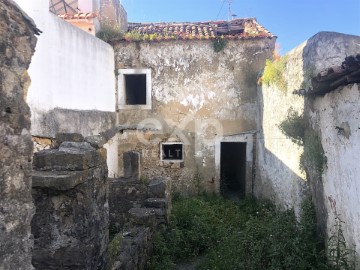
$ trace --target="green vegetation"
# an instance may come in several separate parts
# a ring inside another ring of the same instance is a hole
[[[331,265],[336,269],[340,269],[351,270],[356,269],[356,253],[355,248],[348,248],[343,234],[342,223],[344,223],[340,218],[338,214],[335,218],[335,225],[331,236],[328,241],[328,258]]]
[[[176,262],[189,261],[201,257],[196,269],[229,269],[229,265],[233,269],[330,269],[326,264],[326,258],[323,244],[316,234],[315,212],[310,200],[306,200],[303,205],[303,214],[300,222],[297,221],[292,211],[277,211],[274,206],[268,202],[257,201],[252,198],[248,198],[238,203],[227,201],[220,197],[203,195],[190,198],[178,197],[174,201],[170,225],[157,233],[154,245],[154,256],[152,257],[150,269],[174,269]]]
[[[227,44],[227,40],[222,36],[223,37],[216,38],[213,42],[213,47],[215,52],[219,52],[223,50],[225,49],[223,48],[225,48]]]
[[[111,269],[111,265],[118,259],[120,250],[121,249],[121,245],[123,238],[122,233],[117,233],[110,242],[108,246],[108,252],[107,265],[108,265],[107,269]]]
[[[324,152],[321,141],[319,137],[314,130],[310,129],[305,131],[304,138],[304,151],[300,158],[300,169],[305,170],[305,167],[317,171],[321,175],[327,162],[327,159]]]
[[[271,84],[276,86],[279,90],[285,93],[286,93],[287,89],[287,83],[284,75],[286,68],[287,61],[287,57],[285,56],[274,60],[275,61],[267,60],[266,59],[266,63],[262,78],[262,83],[269,85]]]
[[[108,42],[116,40],[121,40],[123,37],[123,33],[121,33],[120,28],[116,26],[115,26],[108,22],[107,24],[106,22],[101,24],[101,29],[97,34],[96,32],[96,37],[100,38],[101,39],[106,42]]]
[[[279,128],[285,136],[289,138],[295,143],[299,145],[303,145],[304,138],[305,132],[305,123],[303,114],[299,114],[299,113],[290,108],[287,118],[279,124]]]
[[[307,169],[313,170],[321,175],[327,162],[326,156],[322,146],[321,140],[314,130],[310,129],[306,129],[303,115],[290,109],[287,118],[278,125],[279,128],[285,136],[291,139],[295,143],[301,146],[304,146],[304,151],[300,157],[300,169],[304,171],[306,167]]]

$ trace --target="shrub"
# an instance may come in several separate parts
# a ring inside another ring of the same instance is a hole
[[[303,145],[304,138],[305,132],[305,123],[303,114],[300,114],[291,108],[288,114],[287,118],[278,125],[279,128],[285,136],[289,138],[295,143],[299,145]]]
[[[275,59],[274,61],[269,60],[266,60],[266,63],[264,71],[262,77],[262,83],[269,85],[271,84],[276,86],[279,90],[285,93],[286,93],[287,89],[287,83],[284,74],[286,70],[287,58],[288,57],[284,56],[279,59]]]
[[[323,149],[322,144],[320,139],[317,135],[314,130],[309,129],[305,132],[304,139],[304,151],[300,158],[300,168],[301,170],[305,170],[305,168],[310,168],[308,169],[314,170],[320,174],[324,171],[324,167],[326,166],[327,160],[325,153]]]
[[[109,42],[115,40],[121,40],[123,36],[123,33],[121,33],[120,28],[109,21],[107,21],[105,20],[101,25],[101,29],[97,34],[96,32],[96,37],[100,38],[101,39],[106,42]]]
[[[213,47],[215,52],[219,52],[223,50],[225,49],[223,48],[225,48],[227,44],[227,40],[222,37],[218,37],[220,38],[216,38],[213,42]]]

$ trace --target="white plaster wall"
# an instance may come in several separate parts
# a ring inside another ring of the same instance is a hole
[[[31,1],[27,0],[15,0],[35,22],[37,26],[43,33],[39,36],[35,53],[28,71],[31,78],[31,83],[26,97],[32,113],[32,134],[38,136],[53,137],[55,132],[81,132],[84,136],[97,134],[107,128],[111,128],[112,124],[111,115],[101,112],[115,112],[116,107],[115,92],[114,51],[110,45],[60,19],[48,11],[49,7],[48,0]],[[114,176],[118,169],[117,162],[117,155],[113,151],[118,147],[112,141],[107,145],[108,153],[107,159],[110,176]],[[96,117],[91,120],[84,114],[92,114]],[[70,119],[70,114],[76,114],[76,118]],[[64,114],[54,111],[63,110]],[[66,110],[71,110],[67,115]]]
[[[31,109],[37,111],[48,111],[55,108],[86,110],[115,111],[115,85],[114,62],[114,53],[112,47],[106,43],[77,28],[48,12],[48,1],[44,0],[38,1],[17,0],[18,4],[33,18],[37,26],[43,33],[38,37],[38,41],[33,59],[29,69],[29,74],[31,78],[31,85],[28,91],[27,101]]]
[[[274,86],[269,86],[263,85],[259,96],[260,112],[261,133],[258,139],[258,173],[255,185],[255,195],[266,197],[272,200],[278,205],[287,208],[294,208],[296,214],[300,214],[300,208],[303,197],[307,189],[304,173],[299,170],[299,160],[303,149],[286,138],[284,134],[279,130],[278,125],[287,117],[289,109],[292,108],[300,113],[304,112],[304,98],[291,94],[292,90],[301,89],[303,81],[309,85],[309,78],[315,75],[323,69],[336,65],[340,65],[346,56],[359,52],[360,37],[338,33],[330,32],[320,32],[289,52],[285,75],[287,82],[287,91],[286,95]],[[323,200],[323,198],[317,198],[317,200]],[[325,198],[328,196],[325,191]]]
[[[355,244],[357,253],[360,254],[360,158],[360,84],[352,84],[341,88],[327,94],[323,97],[318,97],[314,102],[314,110],[309,113],[311,124],[320,131],[322,144],[327,158],[327,168],[323,175],[324,198],[328,216],[327,224],[328,234],[331,235],[331,231],[334,227],[335,215],[340,214],[341,220],[345,222],[343,225],[345,237],[349,245]],[[337,133],[336,126],[341,126],[344,122],[349,125],[351,133],[347,139],[345,135]]]
[[[305,187],[306,186],[304,173],[300,171],[299,166],[300,156],[303,149],[284,135],[278,127],[280,123],[286,119],[290,109],[302,114],[304,109],[304,99],[291,94],[291,91],[299,88],[303,80],[303,65],[302,54],[305,44],[304,43],[287,55],[288,59],[286,73],[288,85],[286,94],[274,86],[263,85],[259,92],[260,116],[260,132],[258,136],[257,144],[258,164],[257,172],[258,176],[254,189],[256,196],[270,199],[279,206],[288,209],[294,208],[296,214],[299,215]]]

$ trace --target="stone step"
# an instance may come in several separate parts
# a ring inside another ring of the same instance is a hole
[[[168,200],[164,198],[147,198],[144,203],[145,207],[161,209],[165,209],[168,205]]]
[[[133,224],[140,225],[144,225],[149,227],[153,227],[155,223],[155,216],[156,214],[155,209],[149,208],[131,208],[128,212],[130,216],[129,217],[129,222],[131,222]]]
[[[86,181],[87,177],[87,171],[32,171],[32,188],[46,188],[63,191],[72,189],[76,186]]]
[[[97,150],[92,147],[89,143],[85,142],[63,142],[58,149],[43,150],[34,154],[33,166],[35,170],[49,170],[64,171],[68,170],[72,171],[81,170],[85,170],[96,166],[103,161],[104,163],[106,159],[106,149],[101,149]]]

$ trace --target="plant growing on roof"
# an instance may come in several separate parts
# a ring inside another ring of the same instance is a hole
[[[223,37],[225,36],[220,36],[222,37],[217,37],[213,42],[213,47],[215,52],[218,52],[223,51],[227,44],[227,40]]]
[[[97,34],[96,32],[96,37],[106,42],[117,40],[121,40],[123,38],[123,34],[120,30],[120,28],[118,25],[114,24],[110,21],[106,20],[103,20],[101,24],[101,29]]]

